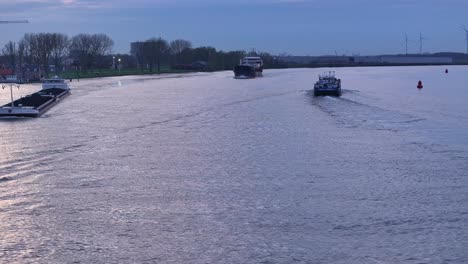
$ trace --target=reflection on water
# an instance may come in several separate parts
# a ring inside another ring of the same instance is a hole
[[[467,192],[468,150],[466,116],[468,94],[460,88],[467,80],[466,67],[449,67],[450,77],[441,73],[440,67],[385,67],[379,68],[344,68],[336,71],[343,84],[343,97],[312,97],[310,91],[320,69],[268,70],[263,78],[241,81],[233,79],[231,72],[183,75],[137,76],[83,80],[72,83],[72,94],[40,118],[0,120],[0,263],[462,263],[468,260],[466,253],[468,218]],[[18,91],[25,94],[38,90],[38,85],[26,85]],[[422,77],[425,85],[422,91],[416,90],[414,80]],[[7,103],[9,94],[4,90],[0,94],[0,102]]]

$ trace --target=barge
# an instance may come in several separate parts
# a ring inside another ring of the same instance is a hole
[[[20,98],[16,100],[13,100],[13,84],[10,84],[11,99],[11,103],[9,103],[0,107],[0,117],[38,117],[55,105],[62,99],[70,94],[70,89],[65,80],[57,77],[50,79],[44,79],[41,90],[37,92]],[[6,88],[5,84],[2,88]]]
[[[245,58],[241,59],[240,64],[234,67],[234,70],[235,78],[254,78],[260,76],[262,76],[263,70],[263,61],[261,57],[243,57]]]

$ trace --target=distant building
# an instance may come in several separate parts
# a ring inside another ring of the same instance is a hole
[[[382,60],[380,56],[354,56],[354,62],[359,65],[366,64],[381,64],[382,62]]]
[[[438,57],[418,56],[382,56],[381,58],[381,62],[383,63],[396,64],[452,64],[454,60],[450,57]]]
[[[283,62],[290,63],[305,64],[322,65],[326,66],[331,65],[348,65],[352,63],[353,63],[353,58],[348,56],[281,56],[283,57],[278,57],[278,60]]]
[[[341,66],[364,65],[385,65],[392,64],[403,65],[407,64],[410,65],[419,64],[423,65],[432,64],[453,64],[453,58],[449,56],[421,56],[415,55],[411,56],[397,55],[393,56],[390,55],[386,56],[288,56],[278,57],[279,60],[286,63],[295,64],[302,64],[310,66]]]
[[[1,76],[10,75],[14,74],[14,72],[13,68],[7,67],[1,67],[0,70],[0,74]]]
[[[275,58],[277,59],[277,60],[282,62],[289,63],[308,64],[312,62],[313,57],[309,56],[279,56]]]
[[[359,65],[366,64],[452,64],[454,60],[450,57],[445,57],[423,56],[354,56],[354,62]]]
[[[319,56],[317,57],[312,57],[312,59],[311,63],[319,65],[348,65],[354,62],[352,57],[344,56]]]
[[[192,69],[197,70],[205,70],[207,68],[208,64],[206,61],[196,61],[191,64]]]

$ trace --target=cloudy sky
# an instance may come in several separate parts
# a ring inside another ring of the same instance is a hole
[[[0,20],[28,19],[31,24],[0,24],[0,45],[2,46],[9,40],[18,41],[24,33],[37,32],[60,32],[72,36],[79,33],[105,33],[115,40],[115,52],[128,53],[130,42],[160,36],[170,41],[179,38],[190,40],[196,46],[212,46],[222,50],[255,49],[276,54],[285,53],[296,55],[353,54],[367,55],[404,53],[405,47],[404,35],[409,35],[409,52],[419,52],[419,33],[423,34],[423,51],[428,52],[448,51],[465,52],[466,42],[462,25],[468,26],[468,0],[258,0],[4,0],[0,0]]]

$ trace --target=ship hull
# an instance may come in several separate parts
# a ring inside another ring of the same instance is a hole
[[[257,75],[257,73],[254,67],[246,65],[237,65],[239,66],[235,66],[234,69],[235,78],[255,78]]]

